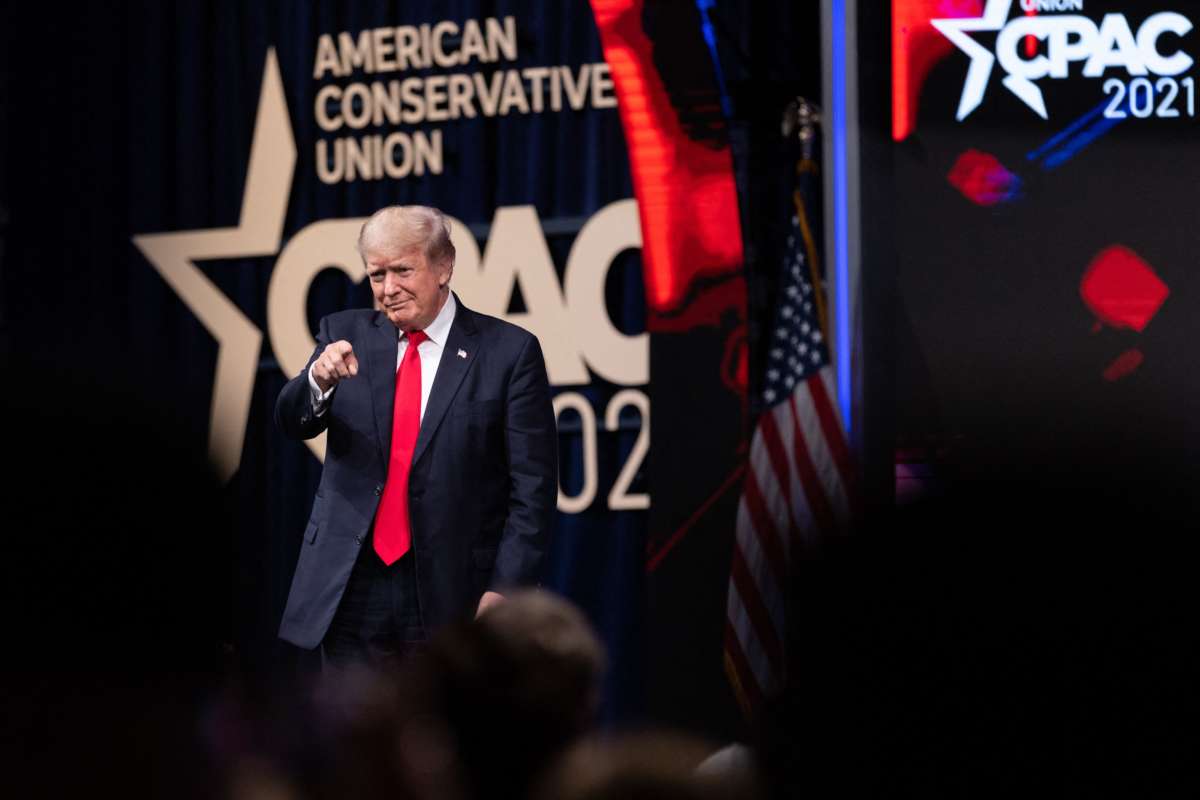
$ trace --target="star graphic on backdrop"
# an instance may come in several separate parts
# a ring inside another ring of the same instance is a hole
[[[223,258],[232,259],[275,255],[279,250],[297,154],[292,132],[278,62],[273,47],[267,52],[238,226],[133,236],[133,242],[219,344],[210,412],[208,452],[222,482],[226,482],[236,473],[241,457],[263,332],[197,267],[197,261]]]
[[[968,32],[998,32],[1006,25],[1013,0],[988,0],[982,16],[973,18],[932,19],[930,23],[960,49],[969,56],[971,60],[956,116],[957,121],[962,121],[982,103],[996,58],[994,54],[974,39]],[[1003,80],[1003,85],[1044,119],[1048,118],[1042,93],[1035,84],[1024,78],[1009,74]]]

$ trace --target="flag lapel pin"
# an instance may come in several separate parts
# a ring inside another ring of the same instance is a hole
[[[461,348],[457,350],[457,355],[459,358],[466,359],[467,357],[467,352]]]

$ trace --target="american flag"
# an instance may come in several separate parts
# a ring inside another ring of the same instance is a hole
[[[747,472],[737,514],[735,542],[728,593],[724,651],[726,671],[746,713],[782,687],[786,672],[786,615],[791,556],[797,549],[835,532],[849,520],[851,505],[851,461],[837,407],[829,349],[822,323],[824,303],[816,276],[816,252],[799,193],[792,219],[762,390],[763,410],[752,439]]]

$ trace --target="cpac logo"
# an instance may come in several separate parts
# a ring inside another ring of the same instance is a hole
[[[1189,69],[1195,60],[1181,50],[1168,55],[1159,50],[1160,38],[1167,33],[1183,36],[1192,30],[1193,24],[1186,16],[1172,12],[1156,13],[1146,19],[1135,36],[1124,14],[1106,14],[1099,25],[1087,17],[1076,15],[1050,15],[1024,16],[1008,21],[1013,0],[988,0],[983,15],[977,18],[931,20],[931,24],[972,59],[957,111],[957,120],[962,121],[982,103],[993,66],[997,60],[1007,74],[1003,81],[1004,86],[1045,120],[1048,116],[1042,92],[1033,82],[1045,78],[1064,79],[1069,77],[1069,64],[1084,61],[1082,76],[1099,79],[1108,68],[1123,68],[1130,76],[1175,76]],[[1047,43],[1047,52],[1027,60],[1020,55],[1019,46],[1028,35]],[[971,32],[999,31],[994,54],[971,37]],[[1031,3],[1022,0],[1021,7],[1069,7],[1082,10],[1082,2]]]

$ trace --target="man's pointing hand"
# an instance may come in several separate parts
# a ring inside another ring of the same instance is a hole
[[[323,393],[328,391],[343,379],[355,376],[358,371],[358,362],[351,345],[347,340],[339,340],[328,345],[312,365],[312,377]]]

